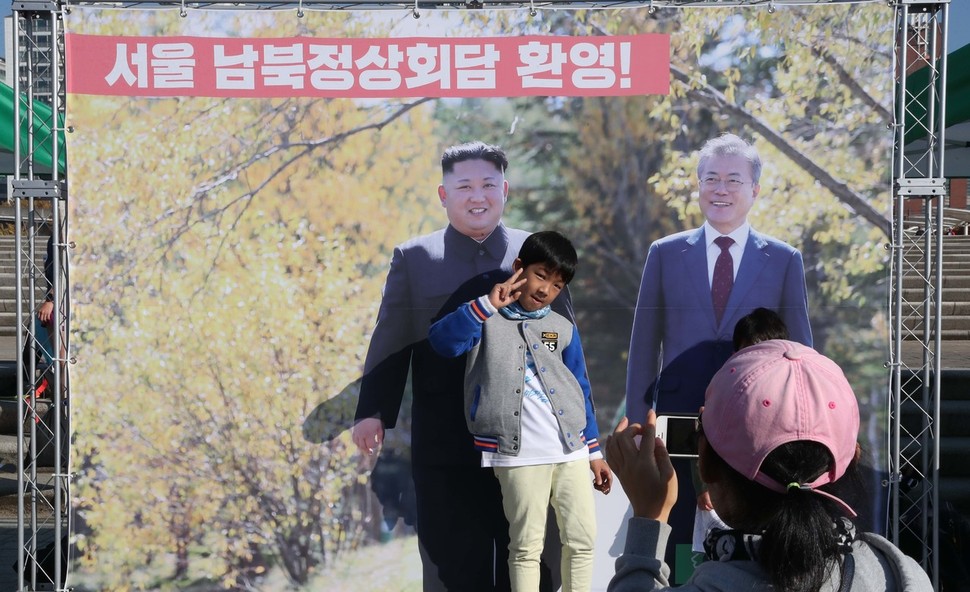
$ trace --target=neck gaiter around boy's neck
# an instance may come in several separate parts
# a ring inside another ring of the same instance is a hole
[[[526,310],[517,302],[513,303],[500,309],[499,312],[506,318],[512,320],[520,320],[537,319],[545,317],[551,311],[551,307],[547,306],[531,312]]]

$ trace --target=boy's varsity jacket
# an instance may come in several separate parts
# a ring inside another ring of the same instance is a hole
[[[521,422],[522,392],[525,384],[526,348],[531,351],[540,381],[558,420],[563,441],[571,452],[587,444],[590,453],[599,452],[598,433],[583,351],[577,330],[571,321],[554,311],[539,319],[511,320],[497,313],[484,296],[459,308],[432,325],[429,331],[429,343],[439,355],[455,358],[467,352],[465,380],[465,410],[468,427],[479,450],[517,456],[521,439]]]

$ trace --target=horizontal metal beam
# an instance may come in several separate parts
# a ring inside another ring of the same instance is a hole
[[[8,176],[8,194],[10,199],[40,198],[47,199],[52,198],[61,199],[67,195],[64,189],[65,184],[63,180],[58,181],[34,179],[14,179]]]
[[[155,8],[257,10],[303,9],[314,10],[412,10],[461,9],[466,10],[489,9],[569,9],[592,8],[645,8],[728,7],[764,7],[769,9],[786,5],[804,6],[885,3],[885,0],[579,0],[418,0],[411,1],[401,0],[242,0],[232,1],[132,0],[123,0],[119,2],[106,2],[102,0],[71,0],[69,6],[102,6],[113,9],[130,7]]]
[[[892,4],[903,6],[903,5],[910,6],[935,6],[941,9],[943,4],[949,4],[951,0],[895,0]]]
[[[902,196],[915,197],[931,197],[943,195],[946,193],[945,178],[903,178],[897,180],[897,194]]]
[[[18,12],[53,12],[59,10],[59,3],[53,0],[14,0],[12,3],[12,10]]]

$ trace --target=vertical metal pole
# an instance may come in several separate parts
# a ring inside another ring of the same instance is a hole
[[[18,477],[17,481],[18,497],[17,539],[18,543],[17,576],[17,590],[23,590],[25,561],[24,554],[25,537],[24,468],[24,435],[23,422],[19,419],[25,417],[23,396],[24,390],[23,370],[25,361],[23,357],[24,337],[22,329],[23,309],[23,299],[22,288],[23,284],[21,248],[22,240],[22,216],[20,199],[15,198],[15,278],[16,286],[15,291],[17,327],[16,333],[17,365],[17,392],[18,426],[17,431]],[[14,70],[13,82],[14,116],[14,179],[18,181],[21,177],[21,150],[20,133],[22,122],[20,94],[20,44],[21,14],[17,11],[13,12],[13,62],[11,66]]]
[[[33,196],[29,196],[28,203],[27,249],[31,270],[29,276],[29,306],[26,321],[28,341],[31,353],[28,363],[32,406],[36,410],[36,363],[37,339],[34,312],[36,308],[35,297],[34,273],[36,258],[35,248],[36,236],[36,206]],[[30,562],[29,583],[31,591],[37,589],[38,553],[37,535],[38,531],[37,466],[37,423],[30,420],[30,459],[29,474],[30,492],[29,503],[30,521],[29,556],[34,559]],[[27,108],[26,114],[27,146],[27,155],[35,155],[34,135],[34,90],[35,48],[30,41],[25,54],[27,67],[25,71]],[[27,40],[34,40],[34,15],[29,15],[25,20],[25,32]],[[24,159],[28,179],[34,179],[33,158]]]
[[[64,399],[62,376],[66,363],[61,342],[61,328],[64,321],[61,316],[62,288],[60,284],[61,264],[60,256],[63,239],[60,235],[61,224],[60,213],[61,203],[57,196],[51,199],[52,218],[51,238],[53,242],[52,261],[53,270],[50,289],[53,295],[53,309],[50,323],[53,370],[53,395],[52,399],[54,415],[53,429],[54,497],[53,515],[54,519],[54,578],[55,588],[60,589],[62,580],[62,571],[68,568],[62,564],[62,545],[67,543],[62,530],[62,518],[69,515],[63,505],[66,500],[63,489],[69,470],[66,454],[62,459],[62,416],[65,412],[67,403]],[[58,42],[60,32],[57,15],[52,13],[50,26],[52,118],[50,125],[51,133],[52,178],[56,185],[59,179],[59,148],[58,141],[60,102],[59,74],[62,70],[59,59]]]
[[[894,297],[891,307],[894,357],[890,412],[892,436],[891,442],[893,543],[900,544],[900,533],[907,532],[912,536],[908,543],[921,545],[918,556],[936,588],[939,584],[939,515],[941,342],[942,338],[942,218],[945,183],[943,176],[943,157],[945,122],[946,20],[948,1],[899,0],[896,5],[895,90],[894,155],[895,225],[893,266],[896,271],[892,278]],[[918,200],[922,208],[922,235],[918,240],[908,239],[904,228],[906,199]],[[908,271],[920,281],[922,302],[907,302],[903,286]],[[904,366],[917,360],[901,358],[904,334],[920,346],[919,368]],[[907,131],[925,133],[927,146],[907,153],[905,149]],[[908,72],[920,67],[927,73],[926,87],[910,88],[919,84]],[[909,490],[903,489],[901,479],[910,477],[919,484]],[[905,248],[914,251],[921,261],[908,260],[903,256]],[[914,422],[903,425],[903,412]]]
[[[935,272],[932,277],[935,288],[934,307],[935,311],[933,331],[934,335],[932,396],[931,394],[933,426],[931,434],[933,463],[932,468],[932,528],[930,532],[932,548],[931,579],[935,590],[939,590],[939,559],[940,501],[939,496],[940,478],[941,398],[941,379],[942,321],[943,312],[942,305],[943,279],[942,275],[943,257],[943,208],[944,194],[936,195],[935,260]],[[947,76],[947,57],[948,51],[947,34],[949,3],[943,3],[940,8],[939,27],[932,27],[932,47],[938,47],[939,67],[938,85],[933,86],[933,91],[939,93],[938,102],[940,107],[938,122],[931,129],[939,129],[938,140],[933,148],[936,153],[936,168],[931,169],[928,176],[943,178],[944,174],[946,94]],[[934,107],[937,101],[930,101]]]
[[[891,541],[896,545],[900,544],[901,500],[901,448],[902,376],[901,367],[903,323],[902,280],[905,219],[905,198],[901,192],[896,191],[893,242],[893,268],[896,272],[893,282],[892,323],[891,327],[893,343],[891,359],[892,383],[893,391],[890,397],[891,439],[890,448]],[[899,89],[904,88],[908,62],[907,46],[908,8],[907,4],[898,4],[895,9],[896,41],[893,56],[893,74],[898,77],[896,84],[896,127],[894,131],[894,180],[903,176],[903,159],[900,154],[901,142],[897,139],[903,134],[899,127],[905,120],[905,101],[901,99]]]
[[[17,0],[14,4],[15,25],[13,62],[15,106],[15,171],[10,183],[16,210],[16,307],[19,326],[16,337],[18,408],[21,419],[35,420],[18,424],[18,590],[62,589],[68,567],[64,560],[69,531],[68,454],[63,450],[70,442],[62,431],[70,429],[67,419],[68,385],[64,374],[66,341],[60,327],[67,324],[65,286],[67,261],[62,256],[64,228],[67,218],[60,198],[67,195],[60,181],[59,161],[63,155],[58,140],[63,134],[59,117],[63,108],[61,89],[63,61],[60,51],[60,6],[53,2]],[[50,338],[38,341],[37,320],[37,278],[41,275],[37,245],[40,222],[51,223],[51,238],[54,248],[48,263],[54,272],[44,284],[51,294],[53,307]],[[46,360],[52,360],[51,368],[44,367],[52,405],[48,421],[41,423],[37,414],[38,387],[42,379],[37,374],[38,344]],[[42,455],[47,458],[48,451],[54,460],[53,504],[42,492],[37,479]],[[37,177],[34,158],[45,142],[51,142],[51,179]],[[50,79],[51,121],[39,121],[40,94],[48,90],[39,86]],[[38,557],[41,535],[51,531],[54,535],[52,557]],[[41,211],[48,201],[52,210],[49,218]]]

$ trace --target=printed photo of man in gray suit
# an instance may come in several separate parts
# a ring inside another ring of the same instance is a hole
[[[801,253],[790,245],[754,230],[746,218],[759,194],[762,162],[756,149],[736,135],[726,134],[707,141],[700,151],[697,172],[700,208],[706,220],[702,227],[681,232],[656,240],[649,248],[641,280],[629,350],[626,396],[626,416],[633,422],[643,422],[650,407],[660,413],[696,413],[703,403],[705,390],[711,378],[733,352],[732,334],[738,320],[760,306],[780,314],[793,340],[812,347],[804,269]],[[692,488],[688,461],[675,463],[682,489],[670,520],[679,524],[674,533],[682,537],[667,548],[673,553],[678,544],[689,543],[697,495]]]

